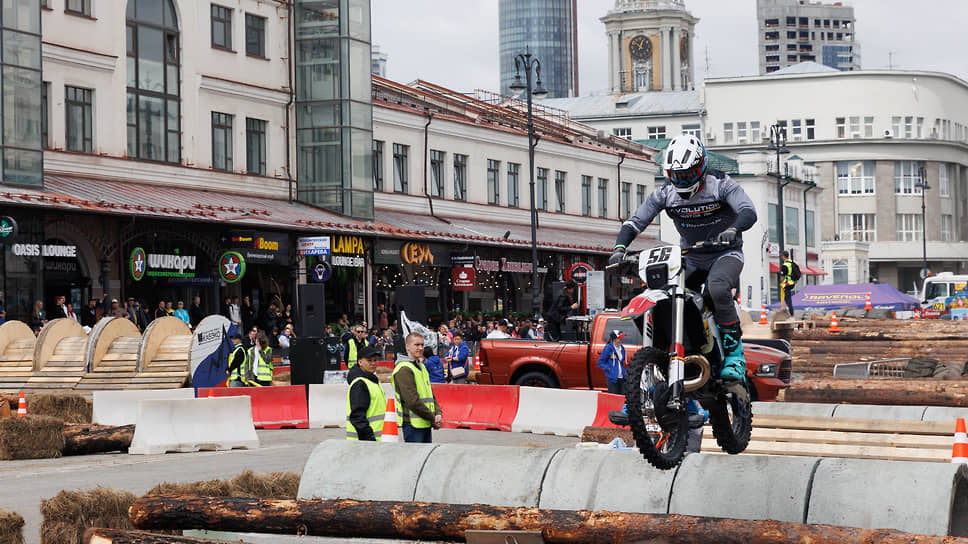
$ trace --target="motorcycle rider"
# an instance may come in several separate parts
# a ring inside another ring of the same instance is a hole
[[[741,233],[753,226],[757,218],[754,205],[744,190],[725,173],[708,168],[706,150],[699,138],[688,134],[682,134],[672,139],[665,151],[663,166],[668,182],[649,195],[645,201],[621,227],[609,264],[617,264],[624,260],[627,247],[663,209],[673,221],[681,237],[680,247],[686,248],[702,241],[717,241],[729,245],[724,247],[694,249],[684,256],[688,286],[698,288],[704,279],[714,304],[714,318],[720,330],[725,359],[720,377],[725,380],[744,380],[746,369],[739,319],[733,301],[732,289],[737,286],[744,262]]]

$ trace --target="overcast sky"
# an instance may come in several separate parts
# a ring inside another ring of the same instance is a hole
[[[478,89],[495,90],[499,89],[498,50],[498,0],[372,0],[372,43],[388,55],[388,78],[405,84],[419,78],[459,91]],[[968,55],[965,51],[968,0],[847,0],[855,9],[857,36],[861,47],[862,69],[883,69],[889,67],[889,53],[893,53],[893,68],[943,71],[968,81]],[[756,0],[686,0],[687,9],[702,20],[697,26],[694,54],[698,78],[752,75],[757,73],[757,30],[755,16]],[[604,92],[607,88],[607,57],[605,27],[598,19],[614,6],[614,0],[578,0],[579,30],[579,71],[581,94]]]

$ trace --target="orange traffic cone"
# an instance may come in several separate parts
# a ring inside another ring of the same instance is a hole
[[[474,370],[476,371],[480,371],[481,367],[480,363],[480,359],[479,355],[475,355],[474,362]]]
[[[968,464],[968,434],[966,434],[966,427],[964,418],[958,418],[956,421],[956,430],[954,440],[951,463]]]
[[[742,306],[741,293],[737,293],[736,298],[736,304],[738,304],[741,308]]]
[[[831,318],[829,329],[829,333],[837,333],[841,332],[838,325],[838,319],[835,312],[833,312]]]
[[[921,318],[921,314],[920,316],[921,310],[918,308],[914,310],[914,315],[913,319],[917,319],[916,320]]]
[[[763,325],[768,325],[769,323],[767,319],[767,311],[764,303],[762,306],[761,304],[761,312],[758,324]]]
[[[873,308],[871,302],[871,293],[867,292],[865,301],[865,305],[864,310],[872,310]]]
[[[27,406],[24,394],[23,392],[20,392],[19,397],[18,409],[17,413],[18,417],[23,417],[27,416]]]
[[[397,420],[397,415],[395,409],[395,399],[393,398],[388,399],[384,419],[384,423],[381,438],[381,442],[399,442],[399,436]]]

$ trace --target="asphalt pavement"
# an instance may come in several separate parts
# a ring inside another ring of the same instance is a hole
[[[247,470],[262,473],[276,471],[302,472],[305,463],[314,447],[321,441],[330,439],[345,440],[345,429],[316,429],[294,430],[258,430],[261,447],[253,450],[236,450],[217,452],[175,453],[156,455],[107,454],[24,461],[0,461],[0,479],[3,491],[0,495],[0,509],[17,512],[26,520],[24,535],[26,544],[40,544],[40,503],[63,490],[87,490],[102,486],[126,490],[140,496],[156,485],[164,482],[183,483],[214,479],[227,479]],[[578,438],[503,432],[444,429],[434,432],[434,442],[537,447],[572,447],[578,442]]]

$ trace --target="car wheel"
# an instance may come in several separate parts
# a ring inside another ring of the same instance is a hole
[[[554,377],[546,373],[537,371],[532,371],[522,375],[515,381],[515,385],[522,386],[539,387],[554,388],[558,388],[559,385]]]

